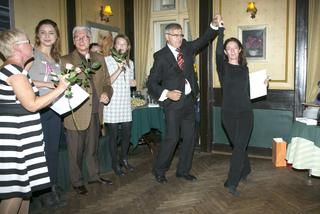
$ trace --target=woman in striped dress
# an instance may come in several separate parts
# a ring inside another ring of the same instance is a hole
[[[0,35],[0,50],[6,60],[0,69],[0,201],[0,213],[28,213],[29,205],[29,200],[33,191],[44,189],[50,187],[50,181],[44,153],[42,128],[38,111],[51,103],[62,94],[68,85],[64,76],[55,90],[39,98],[37,89],[33,84],[27,72],[30,67],[30,60],[33,56],[32,47],[26,34],[18,30],[5,30]]]

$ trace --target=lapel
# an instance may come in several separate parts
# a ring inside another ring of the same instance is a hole
[[[74,64],[74,66],[80,66],[82,62],[78,52],[75,50],[74,50],[72,54],[72,61]]]
[[[169,65],[173,65],[171,66],[175,67],[178,72],[182,72],[181,71],[180,67],[179,67],[176,59],[169,47],[166,45],[164,49],[164,55],[169,63]]]
[[[72,54],[72,61],[74,66],[78,67],[82,66],[82,61],[80,57],[78,52],[76,51],[78,50],[74,50]],[[84,74],[82,73],[79,74],[80,78],[83,78],[84,76]]]

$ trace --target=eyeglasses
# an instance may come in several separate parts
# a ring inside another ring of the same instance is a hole
[[[184,36],[184,34],[177,34],[165,33],[167,34],[174,37],[179,37],[183,38]]]
[[[81,41],[88,41],[89,37],[87,36],[83,37],[74,37],[74,41],[78,42]]]
[[[30,44],[30,40],[23,40],[21,41],[17,41],[14,43],[19,45],[20,44]]]

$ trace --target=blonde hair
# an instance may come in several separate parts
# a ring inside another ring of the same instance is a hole
[[[110,51],[111,48],[113,43],[113,37],[111,32],[109,31],[101,31],[101,29],[98,33],[97,43],[101,46],[102,50],[102,54],[105,56],[107,56],[111,54]]]
[[[0,51],[5,58],[12,56],[13,46],[15,43],[19,41],[19,38],[23,37],[27,37],[26,33],[18,29],[12,29],[8,30],[4,30],[0,35]]]
[[[115,47],[117,40],[120,38],[124,39],[127,43],[127,54],[128,52],[126,59],[128,66],[130,66],[129,63],[130,58],[131,44],[129,39],[128,36],[124,35],[126,34],[121,34],[121,33],[119,34],[114,38],[113,43],[113,47]]]

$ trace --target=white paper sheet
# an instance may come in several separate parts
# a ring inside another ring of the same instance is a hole
[[[59,114],[62,115],[72,110],[70,108],[71,105],[72,109],[76,108],[77,107],[86,100],[89,96],[89,94],[78,85],[76,84],[72,86],[71,89],[73,96],[74,97],[70,98],[70,107],[69,104],[68,98],[65,97],[64,94],[55,102],[53,104],[50,108]]]
[[[267,86],[265,83],[265,82],[267,78],[267,74],[266,69],[265,69],[254,72],[250,73],[249,72],[250,86],[250,99],[254,99],[259,97],[267,95]]]

